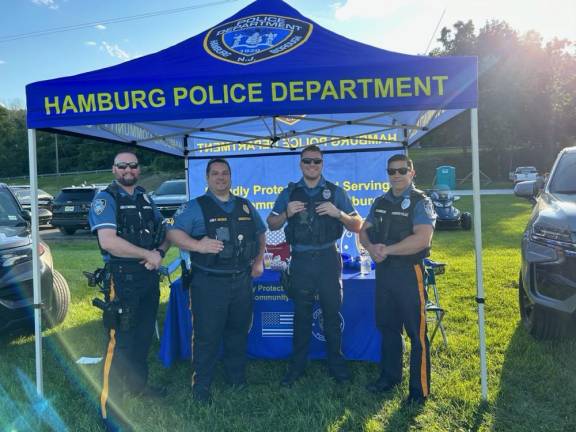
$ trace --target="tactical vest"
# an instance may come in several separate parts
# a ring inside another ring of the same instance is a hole
[[[151,250],[160,245],[164,239],[161,220],[157,222],[153,207],[144,189],[140,187],[136,187],[133,196],[121,193],[120,187],[114,182],[105,189],[114,199],[116,204],[116,215],[117,235],[128,242],[144,249]],[[127,258],[111,257],[122,260]]]
[[[320,204],[326,202],[334,203],[337,186],[332,183],[327,181],[325,185],[320,192],[310,197],[303,186],[297,186],[292,183],[289,184],[289,201],[300,201],[305,203],[306,209],[288,218],[288,223],[284,230],[287,242],[292,245],[320,245],[336,241],[343,235],[343,224],[337,219],[327,215],[320,216],[316,212],[316,207]]]
[[[409,197],[403,199],[398,202],[392,202],[382,196],[376,199],[374,206],[374,211],[375,223],[368,231],[369,238],[372,243],[381,243],[386,245],[390,245],[398,243],[407,237],[413,234],[413,219],[414,209],[418,202],[426,198],[425,193],[417,189],[413,189]],[[427,248],[415,254],[402,256],[398,255],[389,255],[383,263],[418,263],[425,257],[429,256],[430,248]]]
[[[235,203],[232,213],[225,212],[209,195],[203,195],[197,199],[202,211],[208,238],[221,240],[225,247],[219,254],[206,254],[191,252],[190,256],[192,264],[206,271],[212,271],[216,273],[239,272],[247,270],[258,253],[259,247],[257,236],[255,219],[248,201],[239,197],[234,197]],[[195,239],[200,239],[204,236],[199,236]]]

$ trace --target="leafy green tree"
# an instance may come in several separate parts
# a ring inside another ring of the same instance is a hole
[[[472,22],[457,21],[451,29],[443,28],[438,40],[442,46],[432,51],[430,55],[473,55],[479,58],[479,132],[482,155],[482,168],[491,171],[490,175],[496,178],[504,178],[509,169],[517,165],[535,165],[542,170],[548,169],[559,149],[576,143],[576,59],[574,42],[555,39],[545,44],[537,32],[531,31],[521,35],[506,22],[494,20],[487,22],[477,33]],[[469,140],[461,136],[467,121],[461,118],[429,138],[430,142],[462,140],[468,144]]]

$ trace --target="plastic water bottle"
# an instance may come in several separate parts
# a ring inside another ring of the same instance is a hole
[[[367,251],[363,250],[360,255],[360,271],[361,275],[366,275],[370,274],[371,270],[371,258],[368,253]]]

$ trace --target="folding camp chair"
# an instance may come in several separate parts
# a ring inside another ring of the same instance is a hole
[[[427,320],[429,322],[434,322],[434,326],[429,340],[431,345],[438,330],[440,330],[443,340],[444,348],[448,347],[447,339],[445,329],[442,321],[445,314],[445,310],[440,305],[439,295],[436,283],[436,276],[445,273],[445,264],[433,261],[429,259],[424,259],[425,271],[425,282],[428,299],[426,304]]]

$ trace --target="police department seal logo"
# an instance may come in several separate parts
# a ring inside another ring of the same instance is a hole
[[[324,324],[322,311],[320,307],[316,306],[315,311],[314,309],[313,316],[312,333],[315,338],[321,342],[325,342],[326,340],[324,333]],[[343,332],[345,325],[344,319],[341,313],[339,313],[340,323],[340,331]]]
[[[302,45],[309,37],[314,27],[311,23],[294,18],[267,14],[259,14],[245,17],[216,26],[207,32],[204,41],[204,49],[211,55],[217,59],[237,64],[247,65],[272,58],[286,53]]]
[[[95,199],[93,202],[93,208],[96,215],[101,215],[106,207],[106,203],[107,204],[105,199]]]
[[[424,209],[426,214],[428,218],[432,219],[436,217],[436,214],[431,200],[427,199],[424,202]]]
[[[330,198],[332,194],[330,189],[327,188],[322,191],[322,197],[325,199],[330,199]]]
[[[410,207],[411,202],[409,198],[405,198],[402,202],[401,204],[401,208],[404,210],[405,210],[409,207]]]
[[[288,125],[293,125],[299,122],[304,119],[307,115],[297,115],[299,116],[292,117],[284,116],[280,116],[276,117],[276,120]]]

